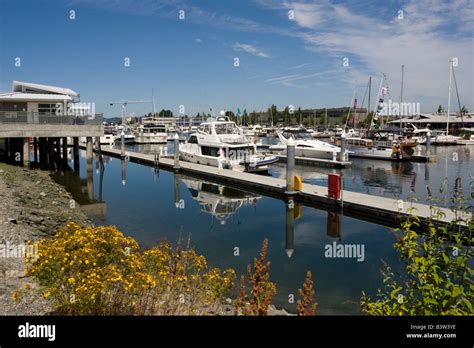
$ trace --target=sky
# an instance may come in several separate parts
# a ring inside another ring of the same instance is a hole
[[[399,101],[401,89],[401,65],[404,65],[403,101],[420,103],[421,112],[434,112],[439,104],[447,107],[450,59],[457,58],[455,71],[461,104],[474,111],[474,0],[340,1],[243,0],[235,1],[208,0],[196,1],[174,0],[0,0],[0,93],[10,92],[12,80],[26,81],[70,88],[80,93],[82,102],[95,102],[97,111],[108,117],[120,116],[120,105],[110,106],[110,102],[125,100],[151,101],[152,89],[157,110],[170,109],[177,115],[181,104],[187,114],[221,110],[266,110],[273,102],[280,110],[287,106],[317,108],[349,106],[354,94],[362,103],[369,76],[372,76],[372,100],[373,102],[383,73],[387,78],[390,95],[393,101]],[[138,116],[153,110],[150,101],[128,105],[128,114]],[[457,111],[458,105],[453,82],[451,110]]]

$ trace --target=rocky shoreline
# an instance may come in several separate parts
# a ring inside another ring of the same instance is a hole
[[[0,221],[0,315],[43,315],[51,312],[51,307],[48,301],[40,297],[34,297],[33,292],[28,292],[22,300],[17,302],[13,301],[12,292],[24,286],[36,287],[36,283],[25,276],[25,266],[22,258],[14,255],[13,251],[30,241],[35,242],[41,239],[51,236],[60,228],[72,220],[81,226],[91,225],[90,221],[81,210],[79,205],[63,187],[53,181],[48,172],[11,166],[0,163]]]

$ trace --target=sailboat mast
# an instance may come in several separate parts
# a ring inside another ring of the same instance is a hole
[[[462,109],[459,94],[458,90],[456,77],[455,75],[454,64],[452,70],[452,71],[455,87],[457,98],[458,103],[459,111],[461,118],[461,123],[463,129],[464,127],[464,123]]]
[[[450,60],[450,65],[449,80],[448,97],[447,116],[447,124],[446,135],[449,135],[449,126],[450,108],[450,101],[452,78],[452,60]]]
[[[401,68],[401,84],[400,101],[399,109],[400,125],[400,129],[402,129],[402,111],[403,93],[404,75],[404,65],[402,65]]]
[[[371,76],[369,76],[368,94],[368,98],[367,113],[367,117],[369,117],[371,102]]]
[[[382,89],[384,78],[385,77],[382,77],[380,83],[380,85],[378,91],[376,103],[375,102],[373,114],[371,120],[369,127],[369,131],[372,127],[372,124],[375,117],[378,112],[378,108],[380,97],[380,96]]]
[[[152,107],[153,117],[155,117],[155,111],[156,113],[155,106],[154,93],[154,89],[152,89]]]

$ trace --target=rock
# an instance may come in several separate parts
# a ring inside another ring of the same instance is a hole
[[[287,316],[291,315],[284,309],[277,309],[274,305],[270,305],[268,309],[268,315],[271,316]]]
[[[8,222],[15,224],[17,224],[18,223],[16,218],[8,218]]]
[[[46,195],[46,193],[42,192],[40,192],[40,196],[45,197]]]
[[[232,304],[232,299],[228,298],[226,298],[225,302],[228,304]]]

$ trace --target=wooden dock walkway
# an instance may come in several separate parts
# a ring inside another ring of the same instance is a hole
[[[327,159],[310,158],[306,157],[301,157],[295,156],[295,164],[300,165],[304,165],[322,167],[336,168],[338,169],[345,168],[351,165],[353,162]],[[286,155],[277,155],[280,162],[286,162]]]
[[[304,205],[329,211],[340,211],[343,215],[375,223],[393,227],[399,226],[399,222],[403,220],[408,214],[409,209],[413,209],[413,214],[418,216],[424,225],[430,220],[439,224],[445,224],[455,219],[455,214],[451,210],[444,208],[431,207],[425,204],[399,200],[343,190],[341,195],[343,199],[338,201],[327,197],[327,187],[303,183],[302,190],[290,195],[286,191],[286,180],[267,176],[235,171],[180,161],[180,173],[204,180],[228,186],[241,190],[285,200],[292,199]],[[155,155],[125,151],[129,161],[148,165],[155,166]],[[174,171],[174,159],[161,157],[158,164],[159,169]],[[121,153],[120,149],[102,148],[102,154],[120,158]],[[434,217],[437,210],[445,215],[441,217]],[[472,218],[472,212],[463,218]]]

